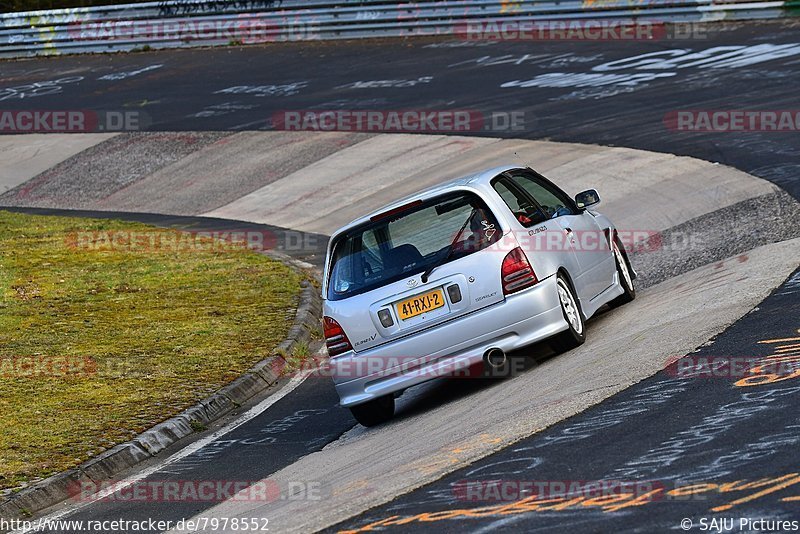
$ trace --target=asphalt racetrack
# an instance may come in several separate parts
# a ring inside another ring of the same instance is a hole
[[[790,20],[710,25],[681,39],[642,41],[570,41],[526,42],[464,41],[439,39],[296,43],[249,47],[52,58],[0,63],[0,104],[5,110],[52,110],[139,111],[136,126],[152,130],[249,130],[272,127],[274,114],[287,110],[464,110],[480,112],[485,119],[470,132],[482,136],[546,139],[629,147],[692,156],[729,165],[769,180],[798,197],[800,136],[794,131],[675,131],[668,120],[681,110],[710,111],[797,110],[800,79],[800,24]]]
[[[588,410],[508,448],[332,529],[358,531],[370,527],[388,532],[558,532],[568,529],[583,532],[665,532],[679,529],[700,531],[723,524],[732,531],[768,531],[777,522],[788,521],[790,526],[775,531],[791,531],[791,523],[800,519],[800,476],[797,472],[797,448],[800,441],[800,419],[795,408],[798,383],[792,380],[747,386],[733,367],[743,358],[764,359],[796,341],[796,318],[800,313],[800,270],[790,283],[778,289],[754,311],[707,345],[654,376]]]

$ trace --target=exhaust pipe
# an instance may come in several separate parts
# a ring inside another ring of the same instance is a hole
[[[496,369],[502,368],[506,364],[507,360],[506,354],[502,349],[496,348],[490,348],[484,353],[483,358],[484,363],[490,367]]]

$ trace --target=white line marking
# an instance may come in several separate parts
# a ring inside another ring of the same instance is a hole
[[[208,436],[188,445],[163,461],[119,482],[89,497],[86,502],[80,503],[70,506],[63,510],[33,521],[33,527],[27,530],[20,529],[9,534],[23,534],[36,531],[36,526],[43,524],[47,521],[56,521],[74,513],[93,503],[94,501],[108,496],[146,478],[160,470],[192,454],[258,416],[299,386],[314,370],[308,370],[295,376],[284,387],[243,414],[233,422]]]
[[[265,119],[255,121],[241,124],[229,127],[228,130],[242,130],[250,126],[261,124],[267,125],[267,120]]]

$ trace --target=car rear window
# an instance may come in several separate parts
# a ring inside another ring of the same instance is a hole
[[[482,249],[499,240],[501,231],[494,216],[480,197],[467,191],[439,196],[353,229],[338,237],[334,244],[328,280],[328,299],[337,300],[359,294],[424,271],[430,266],[438,262],[452,261]]]

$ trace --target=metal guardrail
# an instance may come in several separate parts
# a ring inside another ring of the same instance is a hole
[[[424,0],[400,3],[383,0],[167,0],[158,2],[0,14],[0,57],[12,58],[71,53],[115,52],[148,49],[259,43],[277,41],[323,40],[428,35],[450,35],[463,33],[470,23],[493,21],[536,24],[553,21],[598,20],[665,22],[693,22],[781,17],[800,8],[800,0],[569,0],[535,1],[495,0]]]

